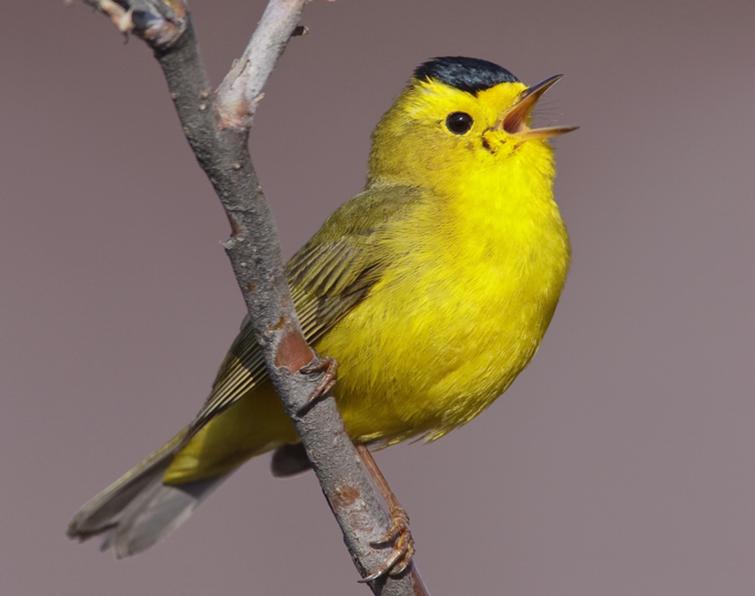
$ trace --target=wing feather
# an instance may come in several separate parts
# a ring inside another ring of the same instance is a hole
[[[315,343],[352,309],[368,295],[371,288],[380,279],[388,261],[381,241],[391,222],[405,214],[420,197],[418,190],[410,187],[386,186],[367,190],[343,205],[328,219],[318,233],[292,257],[287,266],[286,271],[292,297],[304,335],[309,343]],[[245,318],[241,329],[219,369],[209,397],[191,424],[188,436],[192,435],[214,417],[229,407],[267,378],[265,363],[249,321]]]

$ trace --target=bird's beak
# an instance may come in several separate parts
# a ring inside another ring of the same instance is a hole
[[[576,130],[577,126],[548,127],[544,128],[529,128],[527,121],[536,103],[545,92],[564,76],[560,74],[550,77],[539,83],[528,88],[522,92],[512,107],[505,113],[498,126],[502,130],[521,139],[526,140],[538,138],[547,138],[564,134]]]

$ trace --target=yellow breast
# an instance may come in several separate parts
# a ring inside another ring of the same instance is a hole
[[[567,272],[569,255],[568,238],[548,184],[538,177],[494,176],[482,170],[477,177],[470,175],[463,185],[445,184],[445,193],[436,188],[408,219],[400,225],[390,239],[395,260],[366,300],[353,310],[316,346],[319,352],[335,357],[342,365],[336,392],[347,429],[357,440],[394,442],[422,434],[431,440],[470,420],[504,391],[533,356],[553,314]]]

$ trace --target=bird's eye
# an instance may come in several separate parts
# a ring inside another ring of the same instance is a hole
[[[448,130],[455,134],[462,135],[469,131],[473,124],[473,118],[468,114],[464,112],[453,112],[446,117],[446,126]]]

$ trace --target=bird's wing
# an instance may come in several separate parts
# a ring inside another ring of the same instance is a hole
[[[366,190],[343,205],[330,217],[308,243],[294,255],[287,265],[286,271],[292,297],[305,338],[310,343],[316,342],[368,294],[372,286],[380,279],[389,259],[381,239],[392,222],[402,218],[419,199],[419,190],[408,187],[386,186]],[[212,418],[232,405],[267,377],[263,355],[255,339],[252,327],[245,318],[241,329],[220,368],[208,399],[191,424],[187,436],[191,436]]]

